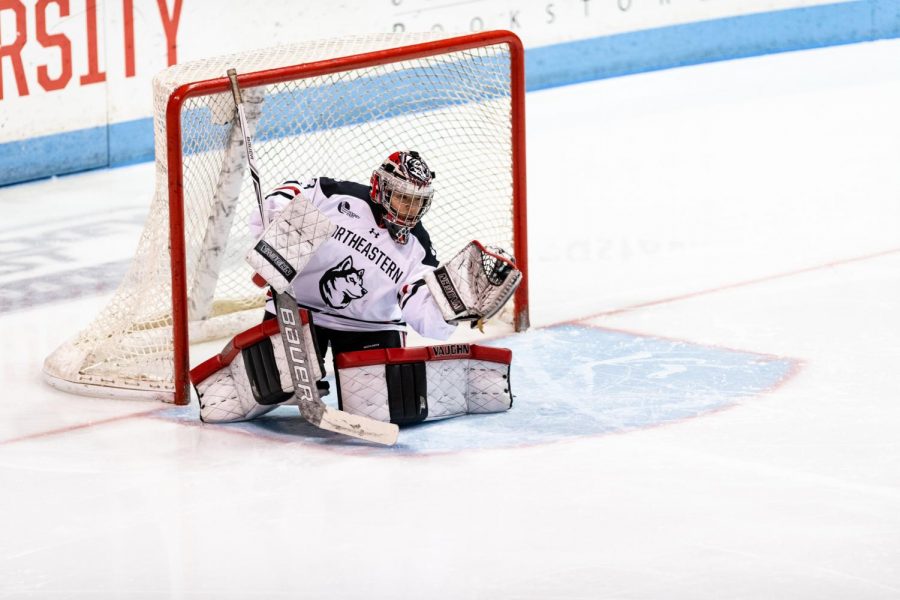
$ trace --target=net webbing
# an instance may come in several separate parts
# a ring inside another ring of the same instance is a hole
[[[512,249],[512,176],[510,58],[506,44],[495,45],[245,89],[244,95],[265,191],[286,180],[323,176],[367,183],[373,170],[394,149],[417,149],[437,173],[435,200],[424,221],[440,258],[448,258],[473,238]],[[90,326],[47,358],[44,369],[50,378],[76,384],[79,392],[107,395],[102,388],[139,390],[169,400],[173,390],[173,345],[165,111],[170,95],[181,84],[221,77],[232,67],[242,74],[436,39],[434,35],[375,35],[297,45],[176,65],[155,77],[156,194],[131,267],[111,301]],[[230,94],[224,93],[187,99],[181,114],[186,266],[191,343],[228,336],[258,321],[264,298],[243,258],[252,241],[247,225],[250,214],[258,208],[245,164],[240,136],[231,123],[235,108]]]

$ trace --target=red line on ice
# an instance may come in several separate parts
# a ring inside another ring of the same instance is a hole
[[[569,323],[578,323],[582,321],[599,317],[615,315],[643,308],[689,299],[722,291],[738,288],[812,272],[876,258],[900,252],[900,247],[875,253],[847,259],[836,260],[823,264],[799,269],[778,274],[761,277],[697,291],[608,310],[594,314],[564,321],[558,324]]]
[[[150,410],[133,413],[77,424],[67,426],[45,431],[40,431],[25,435],[4,440],[0,440],[0,446],[31,440],[93,427],[99,425],[122,421],[134,418],[149,416],[162,411],[167,410],[172,407],[167,405],[162,407],[156,408]]]

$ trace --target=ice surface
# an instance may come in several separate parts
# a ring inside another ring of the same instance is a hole
[[[515,349],[512,412],[404,428],[398,449],[373,448],[312,429],[284,408],[254,424],[201,426],[191,408],[67,396],[39,382],[43,356],[93,318],[133,249],[154,180],[148,164],[0,189],[0,334],[6,345],[0,365],[0,598],[629,598],[900,598],[900,377],[900,202],[900,41],[890,41],[712,64],[544,91],[528,95],[529,199],[532,319],[536,326],[529,334],[491,340]],[[106,264],[114,276],[95,275]]]

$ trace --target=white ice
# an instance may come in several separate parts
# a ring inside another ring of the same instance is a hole
[[[39,367],[47,353],[89,321],[106,297],[89,296],[0,313],[0,381],[0,598],[604,598],[641,599],[900,598],[900,54],[899,40],[724,62],[530,93],[527,103],[532,319],[536,334],[561,321],[709,348],[734,349],[790,361],[794,370],[777,385],[721,410],[654,426],[521,446],[436,453],[370,453],[365,447],[309,443],[307,429],[274,435],[165,417],[157,404],[72,397],[42,385]],[[152,165],[137,165],[0,189],[0,251],[18,233],[104,213],[123,216],[113,244],[83,242],[79,255],[31,262],[26,248],[15,264],[0,265],[0,284],[87,264],[126,260],[137,241],[139,217],[152,195]],[[556,389],[559,396],[588,406],[605,400],[580,384]],[[634,352],[588,364],[589,373],[648,356]],[[662,364],[652,375],[662,381],[682,367]]]

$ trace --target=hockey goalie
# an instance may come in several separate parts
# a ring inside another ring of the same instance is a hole
[[[310,369],[320,394],[328,394],[323,356],[331,348],[340,410],[399,425],[475,413],[498,412],[511,408],[510,351],[471,344],[452,344],[415,348],[405,348],[407,326],[426,337],[446,341],[461,322],[476,324],[496,314],[513,294],[522,279],[512,257],[500,249],[471,242],[450,260],[440,265],[422,220],[433,202],[435,174],[416,151],[393,152],[371,175],[370,185],[319,177],[305,182],[287,180],[264,197],[264,215],[254,215],[250,225],[259,240],[247,258],[259,276],[280,293],[288,289],[301,309],[302,344],[311,360]],[[297,402],[281,330],[271,301],[261,324],[233,338],[221,353],[191,370],[191,379],[199,395],[201,420],[213,423],[244,421]]]

